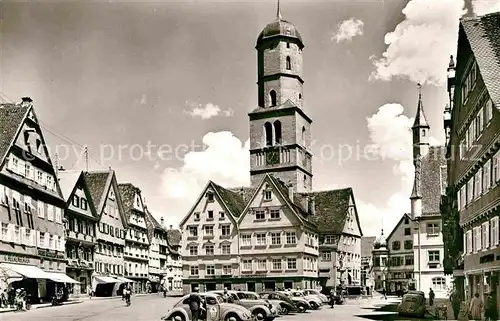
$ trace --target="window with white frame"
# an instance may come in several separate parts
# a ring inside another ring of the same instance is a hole
[[[273,219],[279,219],[280,217],[280,210],[278,209],[271,209],[270,212],[270,218]]]
[[[261,246],[266,245],[266,233],[256,233],[256,245]]]
[[[440,261],[440,255],[439,250],[429,250],[428,253],[428,259],[429,263],[439,263]]]
[[[14,243],[21,244],[21,229],[20,227],[16,225],[14,228]]]
[[[324,239],[324,243],[327,244],[334,244],[335,242],[335,240],[334,235],[326,235]]]
[[[482,176],[482,172],[481,167],[476,173],[474,176],[474,198],[478,198],[481,196],[482,188],[482,179],[481,181]]]
[[[439,223],[435,222],[433,223],[428,223],[427,226],[427,234],[430,235],[438,235],[440,232]]]
[[[223,265],[223,275],[232,275],[232,266],[230,265]]]
[[[197,266],[191,266],[190,269],[190,275],[193,276],[198,276],[199,274],[199,267]]]
[[[252,238],[250,234],[243,234],[240,236],[241,240],[241,246],[251,246],[252,244]]]
[[[467,202],[466,184],[462,186],[460,190],[460,209],[464,209]]]
[[[489,221],[482,223],[482,229],[481,227],[482,235],[482,249],[486,249],[489,248],[489,235],[490,237],[489,228]]]
[[[198,254],[198,246],[196,245],[191,245],[189,248],[189,252],[191,256],[197,256]]]
[[[62,209],[58,207],[55,207],[55,222],[58,223],[62,223]]]
[[[215,255],[214,254],[214,245],[210,244],[206,244],[205,247],[205,254],[211,256]]]
[[[497,246],[499,243],[499,217],[497,216],[495,217],[494,217],[490,220],[491,228],[491,245],[493,246]]]
[[[264,220],[265,218],[265,211],[263,210],[255,210],[255,219],[258,220]]]
[[[325,251],[327,252],[321,252],[321,259],[324,261],[331,261],[332,257],[332,253],[329,251]]]
[[[493,177],[492,184],[493,186],[500,181],[500,150],[496,152],[492,159],[492,179]]]
[[[242,262],[242,270],[245,271],[251,271],[252,269],[252,260],[248,259],[243,259]]]
[[[33,244],[32,238],[32,234],[33,230],[32,230],[28,228],[25,229],[24,244],[28,246],[32,246]]]
[[[474,252],[480,251],[482,246],[481,241],[481,228],[480,226],[478,227],[474,227],[473,231],[474,233],[474,237],[473,241],[474,247]]]
[[[467,239],[467,232],[464,232],[463,237],[463,249],[464,253],[469,253],[469,249]]]
[[[297,259],[295,258],[287,258],[287,270],[296,270],[297,268]]]
[[[286,232],[286,244],[295,244],[297,243],[296,234],[295,232]]]
[[[470,204],[474,198],[474,180],[472,176],[468,181],[467,184],[467,204]]]
[[[446,279],[443,277],[436,277],[432,278],[432,286],[434,290],[438,290],[438,291],[442,290],[446,290]]]
[[[189,236],[192,237],[197,237],[198,235],[198,228],[195,226],[189,226],[188,228]]]
[[[280,259],[272,259],[272,270],[279,271],[283,270],[282,269],[282,260]]]
[[[272,191],[270,190],[265,190],[264,193],[264,200],[269,201],[272,199]]]
[[[259,259],[257,262],[257,270],[260,271],[267,271],[267,260],[263,259]]]
[[[221,246],[222,254],[225,255],[230,255],[231,253],[231,245],[229,244],[222,244]]]
[[[54,220],[54,206],[50,204],[47,204],[47,220],[52,221]]]
[[[271,235],[271,245],[281,245],[281,233],[279,232],[272,232]]]
[[[492,98],[487,99],[484,109],[485,107],[485,122],[487,127],[489,125],[491,120],[492,120],[493,114],[493,103],[491,99]]]
[[[231,232],[231,228],[230,225],[223,225],[222,224],[221,229],[222,236],[230,236]]]
[[[215,266],[213,265],[207,265],[206,268],[206,274],[209,275],[215,275]]]
[[[484,192],[488,191],[491,185],[491,162],[489,159],[483,166],[483,172],[482,170],[483,176],[483,180],[482,178],[483,186],[483,192]]]
[[[207,226],[209,225],[205,226],[204,225],[204,230],[205,236],[213,236],[214,234],[214,227],[212,226]]]

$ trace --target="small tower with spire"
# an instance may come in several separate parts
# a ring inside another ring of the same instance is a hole
[[[422,99],[422,88],[421,84],[418,84],[418,102],[416,114],[414,123],[412,127],[413,147],[413,162],[416,166],[416,160],[419,159],[427,154],[429,147],[429,131],[430,127],[426,119],[423,106]]]
[[[449,102],[446,106],[444,112],[443,119],[444,131],[445,129],[446,145],[448,146],[450,138],[451,132],[451,114],[453,110],[454,105],[455,85],[455,64],[454,59],[452,54],[450,58],[449,66],[447,70],[448,77],[447,82],[447,88],[449,96]]]
[[[411,205],[411,214],[410,212],[411,219],[419,218],[422,214],[422,206],[421,183],[421,158],[418,158],[415,162],[415,169],[414,180],[413,184],[412,193],[410,197]]]

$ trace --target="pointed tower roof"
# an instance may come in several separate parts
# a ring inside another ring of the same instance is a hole
[[[430,127],[426,119],[422,102],[422,88],[421,84],[418,84],[418,101],[417,110],[414,123],[412,127],[412,129],[419,128],[425,128],[429,129]]]
[[[419,158],[415,160],[415,172],[413,186],[412,193],[410,197],[410,199],[414,199],[421,198],[421,180],[420,182],[421,174],[421,158]]]
[[[262,31],[259,35],[257,41],[257,47],[265,40],[276,37],[285,37],[291,39],[298,40],[298,43],[302,49],[304,47],[301,35],[295,26],[290,22],[283,19],[281,14],[280,1],[278,0],[277,5],[276,20],[268,24]]]

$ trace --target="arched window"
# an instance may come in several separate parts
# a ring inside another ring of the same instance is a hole
[[[277,102],[277,97],[276,92],[275,90],[271,90],[269,94],[270,100],[270,105],[271,107],[276,106]]]
[[[304,126],[302,128],[302,132],[301,136],[302,144],[304,147],[306,144],[306,130]]]
[[[271,123],[267,122],[264,124],[264,128],[265,140],[266,146],[272,146],[273,138],[272,127]]]
[[[287,70],[291,70],[291,59],[288,55],[286,58],[286,68]]]
[[[281,144],[282,136],[282,129],[281,122],[278,120],[277,119],[274,123],[275,142],[277,144]]]

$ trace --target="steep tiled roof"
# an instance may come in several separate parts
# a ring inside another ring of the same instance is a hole
[[[71,196],[71,194],[75,187],[83,171],[79,170],[71,170],[67,171],[65,170],[63,171],[59,171],[57,176],[59,181],[60,187],[65,201],[68,201]]]
[[[119,184],[118,187],[123,206],[125,218],[126,218],[127,222],[129,221],[131,213],[131,211],[134,205],[136,192],[137,193],[141,191],[138,191],[140,190],[130,183],[127,183],[123,184]]]
[[[181,245],[181,234],[180,230],[176,229],[168,229],[167,232],[167,238],[169,245],[173,247],[177,247]]]
[[[86,183],[89,189],[93,202],[95,205],[97,214],[100,215],[106,195],[105,193],[108,191],[108,180],[111,180],[112,171],[101,171],[99,172],[85,172],[84,175]]]
[[[301,195],[314,197],[315,207],[315,214],[310,216],[320,232],[336,234],[342,233],[347,217],[350,198],[352,194],[352,188],[346,188],[333,190],[313,192]]]
[[[224,188],[221,186],[211,182],[213,187],[217,192],[228,209],[235,217],[239,217],[245,208],[247,204],[248,200],[245,199],[245,193],[241,194],[232,190]]]
[[[30,108],[30,107],[23,106],[14,104],[0,104],[0,164],[2,163],[8,152],[11,144],[15,138],[20,126],[25,118]]]
[[[361,257],[370,257],[372,252],[374,243],[376,239],[376,237],[374,236],[365,236],[361,238]]]
[[[440,169],[446,166],[446,160],[445,156],[446,150],[444,146],[431,146],[428,153],[422,158],[421,173],[421,183],[422,205],[422,215],[429,215],[440,213],[440,204],[442,192],[442,178],[446,179],[446,172]]]
[[[496,107],[500,110],[500,13],[498,12],[479,17],[469,18],[462,18],[461,24],[476,60],[482,77],[489,94]]]

